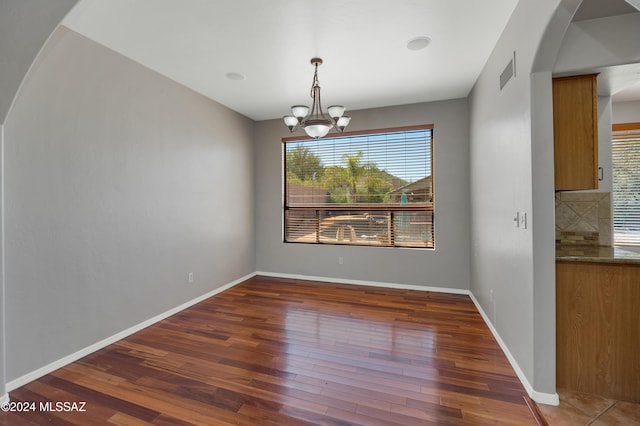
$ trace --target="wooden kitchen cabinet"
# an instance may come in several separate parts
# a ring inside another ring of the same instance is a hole
[[[640,264],[557,261],[556,267],[556,384],[558,388],[568,389],[640,404]]]
[[[588,75],[553,78],[554,153],[555,163],[555,190],[585,190],[598,188],[598,158],[597,74]]]

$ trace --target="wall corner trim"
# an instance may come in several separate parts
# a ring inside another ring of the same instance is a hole
[[[5,395],[0,396],[0,405],[5,404],[9,402],[10,402],[9,394],[7,393],[3,394]]]
[[[289,279],[294,279],[335,283],[358,285],[407,290],[427,291],[444,293],[470,295],[469,290],[444,287],[439,287],[394,283],[360,280],[347,279],[339,278],[301,275],[261,271],[257,271],[256,276],[264,276]]]
[[[211,297],[237,285],[255,276],[255,272],[244,276],[195,298],[169,310],[122,331],[51,363],[11,381],[6,384],[7,392],[14,390],[28,383],[67,365],[103,348],[124,338],[156,323]]]
[[[537,403],[548,405],[557,406],[559,405],[559,397],[557,393],[545,393],[534,390],[532,386],[514,358],[503,340],[491,322],[472,292],[469,292],[469,295],[494,337],[505,354],[508,360],[524,387],[529,396]]]

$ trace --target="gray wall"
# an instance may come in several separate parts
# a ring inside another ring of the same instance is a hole
[[[553,52],[539,51],[545,33],[559,5],[559,1],[540,2],[535,0],[521,0],[490,57],[470,96],[471,126],[471,195],[472,215],[471,228],[473,245],[471,271],[471,289],[520,368],[526,386],[536,400],[550,403],[557,402],[555,391],[555,336],[553,188],[553,141],[551,107],[551,72],[541,77],[531,73],[537,55],[555,56]],[[498,83],[500,74],[516,51],[516,76],[501,92]],[[517,228],[513,220],[517,212],[527,212],[528,229]],[[560,40],[554,40],[547,49],[558,47]],[[562,19],[566,29],[572,13]],[[532,107],[536,102],[544,106],[539,111]],[[532,141],[540,137],[544,143],[538,145]]]
[[[472,240],[471,289],[522,371],[525,382],[536,400],[544,402],[558,401],[555,392],[555,269],[553,163],[552,72],[577,70],[636,61],[638,52],[631,40],[637,39],[637,14],[569,25],[582,0],[561,0],[545,2],[521,0],[470,95]],[[501,93],[498,88],[498,75],[516,51],[517,75]],[[529,212],[529,230],[516,229],[511,221],[516,211]]]
[[[629,101],[627,102],[617,102],[612,104],[612,122],[617,124],[620,123],[631,123],[640,122],[640,101]],[[640,74],[639,79],[640,81]]]
[[[63,27],[57,29],[29,73],[5,125],[6,277],[6,326],[7,378],[8,382],[255,271],[253,215],[253,122]],[[194,272],[195,283],[187,284],[187,272]]]
[[[469,289],[469,205],[468,108],[466,99],[349,112],[352,118],[349,130],[373,129],[434,123],[434,165],[436,250],[317,245],[286,244],[282,242],[282,165],[281,152],[282,138],[291,136],[281,120],[257,122],[255,142],[256,198],[256,248],[257,270],[263,272],[333,278],[386,283],[464,289]],[[338,265],[338,256],[344,257],[344,265]]]
[[[56,1],[44,0],[0,0],[0,151],[3,151],[4,141],[4,124],[16,94],[31,64],[47,39],[57,24],[78,0],[60,0]],[[5,304],[4,277],[4,259],[3,244],[0,244],[0,308],[0,403],[8,399],[6,392],[5,331],[6,325],[4,308]],[[0,197],[0,216],[4,216],[4,197]],[[0,188],[4,188],[2,168],[4,165],[0,164]],[[4,241],[4,230],[0,226],[0,241]]]

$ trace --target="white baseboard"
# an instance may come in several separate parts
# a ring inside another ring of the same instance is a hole
[[[452,288],[414,285],[334,278],[258,271],[247,275],[178,306],[107,338],[11,381],[6,384],[7,393],[26,384],[122,339],[202,301],[239,284],[257,275],[314,281],[319,281],[409,290],[429,291],[434,292],[469,295],[487,325],[531,398],[536,402],[549,405],[559,405],[559,398],[557,394],[542,393],[534,390],[495,328],[474,296],[469,290]],[[9,401],[8,393],[0,397],[0,403]]]
[[[378,287],[385,288],[390,288],[408,290],[414,290],[457,294],[470,295],[469,290],[444,287],[439,287],[425,286],[405,284],[380,282],[360,280],[326,277],[289,274],[259,271],[255,275],[282,278],[304,280],[337,283]]]
[[[537,403],[556,406],[559,405],[559,397],[557,393],[552,394],[535,391],[529,382],[527,378],[510,352],[508,348],[484,311],[475,296],[470,292],[469,294],[473,302],[501,348],[524,387],[530,397]]]
[[[0,405],[3,404],[4,404],[10,401],[9,394],[7,393],[3,394],[5,395],[0,396]]]
[[[169,310],[100,341],[31,372],[9,382],[6,385],[7,392],[14,390],[28,383],[54,371],[122,339],[198,303],[215,295],[239,284],[255,276],[255,273],[251,273],[220,287]]]

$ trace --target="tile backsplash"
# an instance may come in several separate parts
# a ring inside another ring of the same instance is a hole
[[[564,244],[593,245],[612,246],[612,238],[611,199],[611,193],[607,192],[556,192],[555,206],[556,216],[556,242]]]

